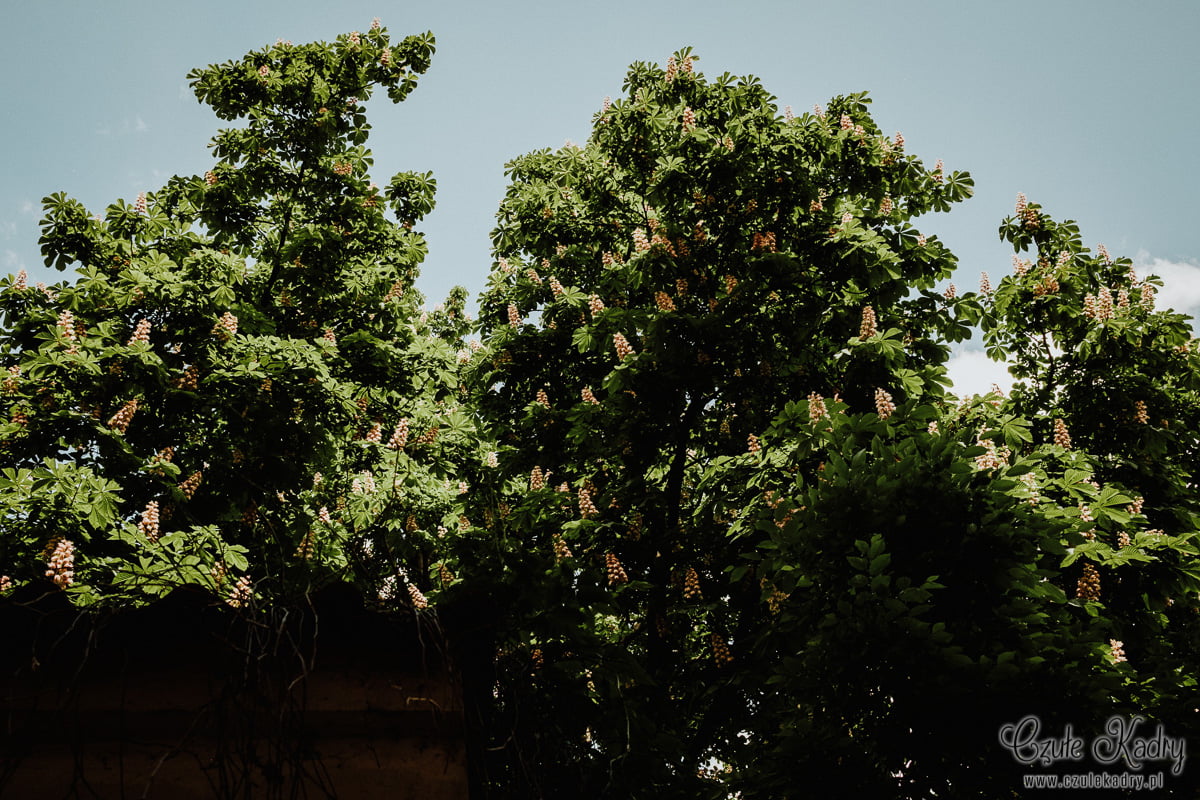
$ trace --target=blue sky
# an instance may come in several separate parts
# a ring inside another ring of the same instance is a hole
[[[418,285],[433,304],[457,283],[477,294],[490,266],[488,234],[505,185],[503,164],[524,151],[587,139],[591,118],[606,95],[617,97],[629,62],[660,61],[684,45],[695,46],[704,73],[756,74],[782,104],[803,110],[836,94],[869,90],[875,118],[885,131],[903,131],[910,152],[974,174],[976,198],[922,223],[960,255],[959,287],[974,288],[983,269],[995,278],[1009,270],[1011,252],[997,239],[996,228],[1020,190],[1056,217],[1078,219],[1087,244],[1103,243],[1168,280],[1160,302],[1194,314],[1200,307],[1200,209],[1193,184],[1200,172],[1200,154],[1192,135],[1200,126],[1199,2],[1156,0],[1140,4],[1105,0],[844,2],[629,2],[577,4],[516,0],[508,2],[330,2],[253,0],[195,3],[41,0],[4,6],[0,74],[6,122],[0,130],[0,274],[27,268],[33,281],[63,277],[42,267],[37,244],[41,197],[63,190],[98,212],[115,199],[158,188],[169,175],[201,173],[210,165],[206,144],[219,123],[189,91],[184,77],[192,67],[224,61],[281,38],[301,42],[364,29],[378,16],[396,37],[431,29],[439,42],[432,67],[410,99],[396,107],[379,98],[370,104],[377,182],[402,169],[433,170],[439,184],[438,207],[423,225],[432,250]],[[958,391],[983,390],[999,372],[969,347],[954,359]]]

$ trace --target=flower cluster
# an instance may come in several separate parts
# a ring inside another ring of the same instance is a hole
[[[1067,449],[1071,449],[1071,439],[1066,424],[1060,419],[1055,419],[1054,424],[1054,443],[1058,446]]]
[[[556,560],[560,562],[565,559],[573,557],[573,554],[566,542],[560,534],[554,534],[552,541],[553,549]]]
[[[315,535],[314,531],[310,529],[301,540],[296,549],[294,556],[302,560],[307,561],[312,558],[315,548]]]
[[[702,596],[698,574],[694,568],[689,567],[685,576],[683,588],[683,595],[686,600],[699,600]]]
[[[411,602],[414,608],[419,609],[424,609],[428,607],[428,602],[426,598],[416,585],[409,583],[407,586],[407,591]]]
[[[1030,495],[1027,502],[1031,505],[1036,505],[1040,500],[1040,493],[1036,476],[1031,472],[1027,472],[1018,477],[1028,490]]]
[[[555,298],[561,297],[564,293],[564,288],[557,278],[554,276],[550,276],[549,282],[552,293]]]
[[[1122,641],[1114,639],[1109,639],[1110,656],[1114,663],[1121,663],[1127,661]]]
[[[390,66],[392,57],[391,49],[384,47],[381,53],[379,60],[380,65],[386,68]]]
[[[228,605],[234,608],[240,608],[249,603],[253,596],[252,583],[248,574],[238,579],[238,581],[230,588],[225,601]]]
[[[12,579],[7,575],[0,575],[0,594],[9,593],[13,587]]]
[[[189,365],[180,376],[173,379],[172,384],[175,388],[188,391],[196,391],[198,388],[199,371],[197,365]],[[265,383],[269,382],[270,378],[263,382]],[[269,392],[269,385],[267,390]]]
[[[543,389],[538,389],[536,396],[536,403],[549,410],[551,407],[547,392]]]
[[[894,201],[890,195],[886,195],[881,202],[879,212],[882,216],[889,216],[892,212],[894,208]]]
[[[1032,206],[1027,206],[1022,213],[1022,221],[1025,228],[1032,230],[1040,227],[1040,218],[1038,213]]]
[[[48,561],[48,568],[45,572],[45,576],[51,579],[57,587],[64,588],[74,583],[74,568],[75,552],[74,545],[70,540],[60,539],[55,546]]]
[[[138,400],[135,398],[124,403],[122,407],[108,420],[108,426],[120,434],[125,433],[134,415],[138,408]]]
[[[752,236],[751,250],[757,252],[776,252],[777,247],[775,233],[770,231],[764,232],[757,232]]]
[[[517,327],[520,323],[520,316],[516,305],[510,303],[507,307],[508,322],[510,326]]]
[[[866,340],[878,334],[876,315],[872,306],[869,305],[863,308],[861,315],[859,338]]]
[[[587,519],[597,515],[598,511],[587,487],[580,489],[578,498],[578,502],[580,514],[583,519]]]
[[[138,529],[139,534],[146,536],[151,542],[157,542],[159,537],[159,527],[160,523],[159,504],[157,501],[150,501],[143,512],[141,521],[139,522]]]
[[[401,297],[403,293],[403,285],[402,281],[398,280],[392,284],[387,293],[383,297],[382,302],[386,303]]]
[[[957,294],[957,290],[955,284],[949,284],[944,292],[944,297],[948,300],[952,300],[956,298]]]
[[[677,76],[678,68],[677,61],[674,55],[670,55],[668,59],[665,74],[665,81],[668,83],[673,82]]]
[[[1139,303],[1141,307],[1147,310],[1153,310],[1155,305],[1156,291],[1155,287],[1149,283],[1141,283],[1141,295]]]
[[[671,297],[666,292],[660,291],[655,292],[655,300],[658,310],[664,312],[672,312],[677,309]]]
[[[1101,587],[1099,573],[1095,566],[1090,562],[1085,562],[1082,569],[1082,576],[1077,580],[1076,597],[1085,601],[1099,601],[1101,597]]]
[[[977,444],[986,448],[988,451],[976,457],[974,462],[976,470],[986,471],[1008,466],[1011,451],[1006,447],[998,447],[991,439],[986,440],[979,440]]]
[[[202,481],[202,471],[197,470],[187,477],[184,482],[179,485],[180,490],[188,500],[192,499],[199,487]]]
[[[222,341],[227,341],[236,335],[238,327],[238,318],[230,312],[225,312],[213,327],[212,334]]]
[[[650,242],[644,230],[640,228],[636,228],[633,232],[632,236],[635,250],[637,252],[644,252],[649,250],[651,246]]]
[[[614,333],[613,340],[618,360],[623,361],[629,356],[634,353],[633,347],[629,343],[625,336],[621,333]]]
[[[876,388],[875,393],[875,405],[878,416],[883,419],[887,419],[896,409],[892,396],[885,390],[881,388]]]
[[[1083,312],[1085,316],[1098,322],[1114,319],[1115,315],[1113,297],[1109,287],[1101,287],[1097,295],[1088,294],[1084,299]]]
[[[817,423],[824,419],[828,419],[829,415],[824,399],[820,394],[813,392],[808,395],[808,411],[810,422]]]
[[[750,433],[747,440],[748,446],[748,452],[753,453],[761,452],[761,445],[758,438],[755,434]]]
[[[8,372],[0,386],[0,391],[6,394],[15,394],[18,389],[18,379],[21,373],[21,368],[18,364],[8,367]]]
[[[213,171],[210,170],[205,172],[204,177],[205,184],[209,186],[215,186],[218,181],[217,177]]]
[[[131,337],[127,342],[127,346],[133,346],[140,343],[149,343],[149,336],[151,328],[151,323],[149,319],[141,319],[138,323]]]
[[[351,489],[355,494],[369,494],[374,493],[376,489],[376,485],[373,474],[369,471],[364,471],[353,479]]]
[[[19,291],[24,291],[27,287],[27,273],[25,269],[20,269],[15,277],[12,289]]]
[[[714,660],[719,667],[725,667],[732,663],[733,657],[729,648],[723,637],[716,633],[712,633],[710,639]]]
[[[599,401],[595,396],[591,387],[586,385],[581,391],[581,397],[583,402],[594,405],[598,405]]]
[[[407,443],[409,432],[409,419],[406,416],[397,423],[387,444],[388,449],[397,450],[403,449]]]
[[[331,344],[337,344],[337,339],[336,334],[332,328],[325,328],[323,332],[322,338],[327,342]]]
[[[985,271],[980,274],[980,293],[986,296],[991,294],[993,290],[988,273]]]
[[[766,600],[769,612],[773,615],[777,615],[782,608],[783,604],[788,599],[788,594],[779,588],[771,585]],[[768,585],[764,585],[762,588],[766,589]]]
[[[695,114],[690,107],[685,107],[682,114],[682,119],[681,123],[683,130],[690,130],[696,126],[696,119]]]
[[[147,196],[145,191],[139,192],[136,198],[134,210],[137,215],[145,215],[147,212]]]
[[[1141,424],[1148,424],[1149,420],[1147,405],[1142,399],[1135,402],[1135,420]]]
[[[379,421],[374,421],[365,436],[365,440],[370,443],[379,444],[382,438],[382,423]]]
[[[615,554],[610,552],[605,555],[607,579],[610,586],[627,583],[629,579],[621,563]]]
[[[57,322],[57,327],[65,339],[72,343],[68,351],[72,353],[76,352],[77,328],[77,324],[73,314],[70,310],[64,310],[59,316]]]

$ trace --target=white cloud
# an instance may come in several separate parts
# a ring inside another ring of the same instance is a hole
[[[999,385],[1006,394],[1010,390],[1014,379],[1008,373],[1006,364],[992,360],[981,350],[959,350],[953,353],[947,365],[949,376],[953,382],[952,392],[958,396],[980,394],[985,394],[991,391],[993,384]]]
[[[22,203],[20,209],[22,214],[32,215],[35,211],[35,205],[32,200],[25,199]]]
[[[133,128],[135,132],[144,132],[148,130],[148,126],[141,116],[139,114],[135,120]]]
[[[18,253],[10,249],[6,249],[3,253],[2,264],[2,268],[7,272],[15,273],[19,270],[25,268]]]
[[[1194,316],[1200,316],[1200,264],[1192,262],[1174,262],[1159,258],[1152,258],[1143,250],[1134,259],[1134,264],[1139,276],[1157,275],[1163,279],[1163,287],[1158,296],[1157,307],[1161,309],[1172,308],[1178,312]]]

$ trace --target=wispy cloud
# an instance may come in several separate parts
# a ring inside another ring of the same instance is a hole
[[[19,255],[16,251],[9,249],[3,250],[2,268],[5,272],[14,273],[23,268],[24,265]]]
[[[1152,257],[1144,251],[1140,251],[1134,259],[1135,268],[1140,276],[1156,275],[1163,279],[1163,288],[1159,295],[1157,306],[1164,309],[1169,307],[1178,312],[1190,315],[1194,317],[1200,316],[1200,263],[1182,261],[1178,262]]]
[[[94,134],[102,136],[138,134],[148,132],[149,126],[141,116],[136,114],[133,118],[125,117],[115,126],[109,122],[99,123]]]

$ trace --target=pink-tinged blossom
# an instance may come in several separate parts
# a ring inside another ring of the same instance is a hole
[[[869,305],[863,308],[861,318],[859,336],[862,339],[869,339],[877,334],[877,324],[876,315],[873,307]]]
[[[56,545],[47,564],[48,568],[45,573],[46,577],[51,579],[58,588],[66,588],[74,583],[75,549],[72,541],[65,539],[60,539]]]
[[[234,608],[239,608],[243,607],[249,603],[253,596],[252,584],[250,576],[246,575],[241,577],[230,589],[225,601],[230,606]]]
[[[133,346],[140,343],[149,344],[149,335],[151,328],[151,323],[149,319],[141,319],[138,323],[131,337],[127,342],[127,346]]]
[[[616,333],[612,336],[618,359],[622,361],[634,353],[633,347],[629,343],[625,336],[621,333]]]
[[[889,418],[896,408],[895,404],[892,402],[893,398],[888,392],[881,388],[876,388],[875,393],[875,403],[877,414],[884,419]]]

